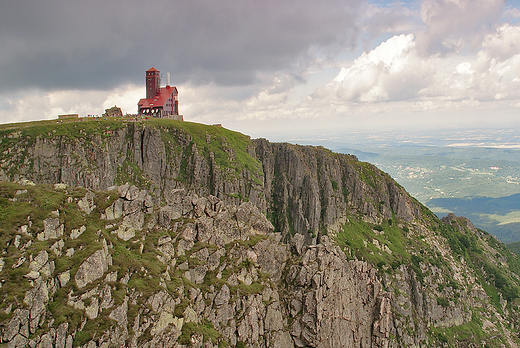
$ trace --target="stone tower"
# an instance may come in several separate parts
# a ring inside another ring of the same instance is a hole
[[[152,68],[146,71],[146,99],[149,99],[154,97],[159,93],[160,89],[160,72],[156,69],[153,66]]]

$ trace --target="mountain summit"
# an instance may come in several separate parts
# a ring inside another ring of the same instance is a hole
[[[335,153],[323,148],[256,140],[220,127],[160,119],[134,121],[118,118],[69,120],[58,124],[48,121],[0,126],[0,282],[0,341],[11,347],[402,347],[406,346],[517,347],[520,261],[494,237],[474,227],[468,219],[450,214],[441,220],[411,196],[387,174],[353,156]]]

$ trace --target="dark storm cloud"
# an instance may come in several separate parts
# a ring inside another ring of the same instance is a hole
[[[0,88],[13,90],[22,88],[63,89],[110,88],[125,82],[140,83],[145,70],[153,65],[163,72],[171,71],[173,84],[190,80],[195,83],[215,82],[222,85],[248,84],[254,82],[257,73],[287,69],[295,62],[305,56],[311,47],[336,47],[354,46],[358,35],[356,19],[362,8],[361,2],[356,0],[339,1],[335,0],[317,2],[312,0],[288,1],[169,1],[165,0],[141,1],[65,1],[61,0],[41,1],[19,1],[5,1],[0,12]]]

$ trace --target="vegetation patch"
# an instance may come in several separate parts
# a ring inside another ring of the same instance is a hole
[[[505,338],[501,335],[485,333],[482,329],[482,322],[478,313],[474,313],[470,322],[466,324],[444,328],[431,328],[429,333],[431,340],[444,347],[464,347],[473,345],[473,342],[478,342],[488,347],[501,347],[506,343]]]
[[[197,334],[203,336],[203,342],[210,342],[213,344],[217,344],[222,337],[220,333],[215,329],[213,325],[209,320],[205,319],[199,324],[192,322],[185,323],[182,328],[181,334],[177,340],[180,343],[188,346],[192,346],[191,337]]]

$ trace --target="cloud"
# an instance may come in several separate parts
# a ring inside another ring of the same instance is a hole
[[[511,6],[506,6],[505,11],[504,9],[503,17],[506,18],[512,19],[516,19],[520,18],[520,10]]]
[[[39,2],[21,0],[5,3],[0,14],[0,80],[9,82],[0,86],[4,91],[30,88],[51,89],[107,89],[129,83],[141,83],[143,71],[153,65],[163,72],[172,72],[172,82],[179,84],[187,82],[202,84],[214,82],[218,85],[247,85],[255,82],[259,73],[274,72],[288,68],[301,57],[306,57],[312,47],[351,47],[356,44],[359,31],[357,18],[363,3],[356,0],[315,2],[310,0],[267,1],[221,1],[199,0],[189,1],[153,0],[144,2],[136,0],[118,0],[110,1],[92,0]]]
[[[417,37],[417,42],[421,53],[431,54],[440,53],[457,52],[469,43],[478,47],[483,36],[487,33],[493,31],[495,26],[499,21],[506,2],[506,0],[423,0],[421,8],[420,16],[427,28],[425,32],[419,33]]]
[[[476,55],[457,58],[446,58],[438,63],[439,68],[436,72],[433,82],[428,88],[422,91],[422,97],[456,101],[467,100],[474,100],[478,102],[488,102],[496,100],[515,100],[520,98],[520,43],[520,27],[504,24],[493,33],[486,35],[483,39],[481,50]]]
[[[314,98],[320,98],[327,97],[327,91],[333,91],[334,97],[346,102],[372,102],[413,99],[421,88],[428,85],[432,72],[430,64],[419,57],[415,48],[414,35],[404,35],[394,36],[371,51],[363,54],[352,63],[351,67],[343,67],[337,77],[326,88],[315,93]]]
[[[324,100],[335,109],[334,114],[351,113],[355,109],[359,110],[360,106],[370,104],[371,113],[392,113],[392,110],[405,110],[404,105],[408,105],[408,111],[415,112],[437,110],[449,110],[456,112],[464,108],[476,108],[497,107],[496,102],[502,102],[501,107],[516,108],[520,95],[520,27],[504,23],[493,32],[483,37],[480,50],[474,55],[431,56],[425,57],[420,54],[417,41],[412,34],[394,36],[368,52],[364,53],[349,64],[341,68],[340,72],[329,84],[316,90],[312,97],[315,102]]]
[[[0,105],[0,123],[7,123],[57,118],[59,114],[77,113],[81,116],[95,115],[99,115],[103,114],[105,109],[116,105],[122,108],[123,113],[135,113],[137,110],[137,102],[144,94],[144,86],[126,85],[110,91],[90,90],[63,90],[48,92],[44,92],[34,89],[10,95],[9,97],[4,99],[3,105]]]
[[[361,21],[364,33],[368,34],[370,40],[376,38],[380,35],[390,33],[408,33],[416,31],[425,25],[419,20],[419,10],[412,4],[406,5],[400,2],[394,2],[388,5],[379,4],[368,4],[364,9]]]
[[[56,117],[60,113],[100,114],[107,108],[117,104],[127,113],[135,113],[137,101],[144,96],[144,71],[153,65],[164,73],[171,72],[172,83],[180,89],[180,110],[187,120],[208,123],[218,123],[257,136],[267,136],[266,132],[299,132],[338,128],[408,126],[415,123],[425,124],[462,122],[478,117],[489,120],[489,111],[499,109],[507,115],[516,114],[520,103],[520,26],[505,23],[507,18],[518,18],[518,9],[509,7],[501,14],[505,1],[489,0],[429,0],[378,5],[357,0],[314,2],[309,0],[267,1],[152,0],[145,2],[134,0],[104,2],[100,0],[68,2],[60,0],[45,3],[21,0],[5,3],[0,14],[0,80],[0,123]]]

